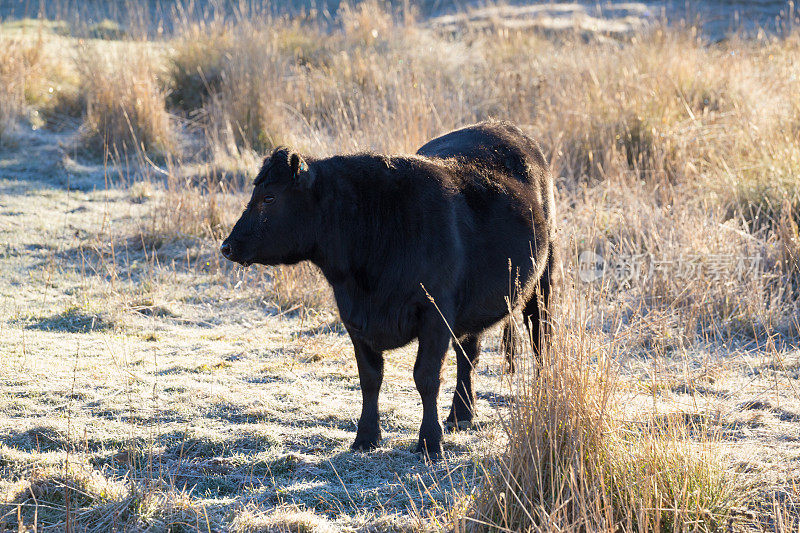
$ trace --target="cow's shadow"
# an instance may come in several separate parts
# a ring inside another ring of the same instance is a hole
[[[404,433],[389,434],[378,449],[370,452],[355,452],[348,449],[354,433],[317,431],[305,438],[278,436],[253,428],[232,433],[223,438],[184,431],[169,431],[155,438],[93,443],[89,448],[78,446],[64,435],[50,429],[37,428],[8,435],[0,442],[12,448],[30,450],[79,452],[93,468],[107,476],[137,483],[157,483],[204,498],[223,498],[247,503],[256,502],[265,509],[291,503],[334,517],[344,512],[353,516],[364,510],[403,512],[447,508],[459,494],[468,493],[478,478],[479,468],[468,445],[461,440],[444,439],[444,460],[432,463],[411,451],[416,436]]]
[[[264,504],[290,503],[314,508],[315,512],[336,516],[343,511],[348,514],[380,509],[385,512],[404,513],[414,509],[423,513],[433,509],[450,508],[458,494],[468,493],[478,478],[478,466],[460,445],[445,445],[445,459],[432,463],[420,455],[411,452],[412,439],[385,439],[380,448],[370,452],[356,452],[345,449],[321,461],[312,462],[295,471],[295,475],[272,487],[265,487],[259,498]]]

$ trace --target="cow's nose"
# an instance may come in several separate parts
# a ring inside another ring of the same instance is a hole
[[[224,257],[229,259],[232,252],[232,249],[230,244],[226,242],[224,242],[221,247],[220,250],[221,253]]]

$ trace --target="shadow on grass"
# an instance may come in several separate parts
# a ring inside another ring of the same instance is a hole
[[[501,407],[506,406],[510,404],[511,398],[509,394],[500,394],[490,391],[478,391],[476,394],[479,399],[486,400],[490,406],[495,407]]]
[[[450,508],[459,497],[470,492],[478,481],[480,467],[464,445],[445,442],[445,460],[431,464],[410,451],[413,439],[385,439],[380,448],[372,452],[352,452],[347,448],[348,442],[330,438],[318,443],[315,451],[303,446],[300,452],[265,428],[233,432],[228,436],[172,431],[152,439],[139,438],[123,442],[113,439],[82,450],[91,453],[86,459],[91,467],[109,479],[126,479],[138,484],[169,487],[197,498],[223,498],[256,503],[262,510],[289,504],[297,504],[333,518],[341,514],[404,512],[415,509],[424,513]],[[6,445],[21,450],[44,452],[70,449],[72,444],[65,436],[52,428],[36,427],[4,439]],[[7,465],[11,472],[25,465]]]
[[[3,439],[4,443],[10,447],[28,451],[45,451],[64,450],[69,449],[70,444],[66,437],[54,428],[43,426],[37,426],[27,430],[10,434],[7,439]]]
[[[53,427],[40,425],[21,431],[8,433],[0,439],[0,443],[15,449],[31,453],[55,452],[62,451],[95,453],[110,449],[116,449],[130,444],[130,440],[120,436],[99,438],[83,435],[74,435],[70,438],[62,431]]]
[[[205,417],[223,421],[233,424],[251,424],[270,423],[278,425],[285,425],[288,416],[293,420],[292,426],[312,430],[316,428],[322,428],[328,430],[341,430],[355,433],[357,428],[355,420],[351,417],[351,413],[319,413],[312,407],[306,407],[294,404],[282,406],[278,409],[267,409],[251,410],[246,406],[242,406],[227,402],[219,402],[210,406]]]
[[[115,324],[101,314],[90,314],[76,307],[71,307],[63,312],[35,320],[25,326],[25,329],[71,333],[88,333],[111,330]]]
[[[89,463],[95,468],[118,477],[138,481],[157,481],[159,485],[173,487],[200,497],[235,497],[245,490],[270,484],[276,475],[283,475],[287,470],[284,464],[280,462],[280,444],[270,435],[263,432],[245,431],[228,438],[175,431],[163,434],[151,440],[139,438],[103,449],[88,458]]]
[[[341,321],[336,320],[330,322],[324,323],[314,327],[306,328],[296,333],[297,338],[303,338],[316,337],[320,335],[329,335],[333,334],[341,336],[347,335],[347,331]]]
[[[474,462],[462,457],[449,455],[449,459],[435,463],[426,462],[418,455],[410,452],[406,441],[397,441],[391,447],[365,453],[360,452],[342,451],[323,461],[317,462],[312,469],[296,471],[291,483],[263,495],[272,503],[289,503],[314,508],[315,512],[326,514],[333,518],[342,513],[356,514],[360,512],[405,513],[414,508],[423,514],[451,508],[457,498],[471,490],[478,481],[479,466]]]

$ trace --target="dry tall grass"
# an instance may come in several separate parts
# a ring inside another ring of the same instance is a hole
[[[116,46],[83,46],[76,62],[86,103],[81,139],[83,145],[100,155],[106,148],[113,153],[130,154],[134,156],[141,151],[162,156],[172,154],[177,148],[174,127],[166,107],[166,91],[160,79],[161,62],[158,53],[145,44],[137,43],[126,43]]]
[[[742,497],[719,449],[702,421],[686,424],[682,417],[666,417],[656,410],[633,422],[619,404],[616,345],[603,342],[600,336],[578,328],[579,298],[561,305],[572,310],[566,324],[556,327],[550,349],[543,355],[541,367],[533,363],[520,365],[521,372],[513,379],[514,400],[507,414],[501,414],[502,426],[508,443],[502,456],[486,465],[486,476],[473,508],[459,526],[468,531],[660,531],[717,532],[726,526]],[[529,354],[523,353],[523,361],[533,361]]]
[[[24,79],[24,73],[18,72],[24,69],[26,63],[17,56],[17,45],[12,45],[4,48],[2,57],[0,57],[0,82],[4,88],[3,96],[0,100],[0,139],[6,137],[24,103],[24,85],[19,82]]]
[[[28,97],[36,92],[36,87],[41,81],[40,65],[42,51],[41,42],[28,42],[18,39],[4,40],[0,53],[0,143],[7,141],[11,138],[19,120],[26,115]]]

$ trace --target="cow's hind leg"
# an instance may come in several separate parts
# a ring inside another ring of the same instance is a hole
[[[359,374],[362,396],[362,410],[358,425],[356,438],[351,447],[354,450],[370,450],[376,448],[381,438],[379,420],[378,399],[383,377],[384,358],[382,353],[372,349],[361,341],[353,339],[354,348]]]
[[[453,341],[453,347],[456,354],[457,368],[457,383],[450,413],[446,421],[446,427],[456,429],[463,429],[471,427],[474,414],[476,400],[473,381],[474,377],[474,369],[477,364],[480,352],[480,334],[462,336],[457,342]]]
[[[515,327],[512,321],[514,320],[512,315],[509,315],[506,320],[503,329],[500,348],[501,353],[505,354],[507,372],[511,374],[515,373],[515,364],[514,359],[516,348],[517,338],[515,332]]]
[[[553,281],[552,274],[556,266],[557,260],[552,251],[536,289],[529,300],[523,304],[522,309],[523,320],[530,339],[534,356],[537,362],[541,362],[541,357],[543,346],[548,340],[551,333],[550,311],[552,285]],[[501,343],[501,351],[505,353],[509,373],[515,373],[514,357],[517,347],[513,314],[509,316],[504,326]]]
[[[549,259],[538,285],[537,289],[523,308],[523,318],[532,342],[533,352],[537,362],[541,363],[541,356],[544,345],[549,339],[551,332],[550,312],[551,292],[553,270],[556,266],[552,250]]]

